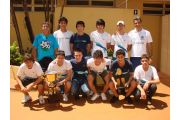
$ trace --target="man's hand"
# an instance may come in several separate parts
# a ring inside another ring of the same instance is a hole
[[[58,82],[56,86],[58,86],[56,87],[60,86],[64,84],[64,80],[59,82]]]
[[[142,90],[141,93],[141,99],[146,99],[146,94],[144,90]]]
[[[114,82],[115,88],[117,91],[117,82],[116,81]]]
[[[143,88],[145,92],[147,90],[149,86],[149,82],[148,81],[144,84]]]
[[[28,92],[27,88],[26,87],[22,87],[21,90],[21,92]]]

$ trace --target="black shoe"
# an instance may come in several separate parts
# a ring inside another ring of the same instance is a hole
[[[118,101],[120,99],[118,97],[114,96],[113,96],[110,101],[110,103],[114,103]]]
[[[132,104],[133,102],[130,96],[126,97],[125,98],[125,102],[126,100],[127,104]]]
[[[153,98],[149,97],[147,99],[147,105],[151,105],[152,103],[152,101],[151,103],[152,99]]]
[[[83,99],[84,98],[87,98],[87,95],[86,94],[82,94]]]
[[[79,95],[75,95],[74,99],[77,100],[81,99],[80,98]]]

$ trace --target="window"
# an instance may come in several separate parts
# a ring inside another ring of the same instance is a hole
[[[170,3],[168,2],[162,3],[164,2],[159,2],[155,3],[143,3],[143,13],[144,15],[148,14],[153,15],[161,15],[170,14]]]

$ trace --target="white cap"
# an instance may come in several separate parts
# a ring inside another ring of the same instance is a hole
[[[126,25],[123,23],[125,22],[121,20],[117,22],[117,25],[121,24]]]

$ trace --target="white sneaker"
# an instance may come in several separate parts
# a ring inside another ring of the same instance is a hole
[[[45,104],[45,101],[42,95],[40,95],[39,98],[39,103],[41,104]]]
[[[67,94],[63,94],[63,101],[67,102],[68,100]]]
[[[32,100],[32,98],[28,95],[24,95],[24,97],[21,102],[21,103],[25,103]]]
[[[88,95],[91,96],[93,95],[93,91],[90,91]]]
[[[99,96],[99,94],[95,93],[97,94],[94,94],[91,98],[92,101],[95,101]]]
[[[107,100],[106,94],[105,93],[101,93],[101,96],[103,101]]]

